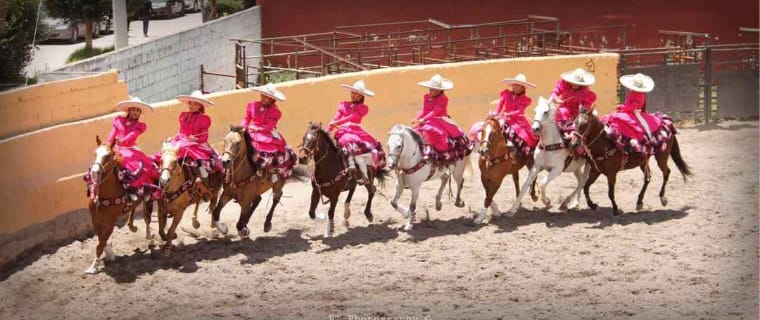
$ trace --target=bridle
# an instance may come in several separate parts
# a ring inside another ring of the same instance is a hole
[[[314,158],[316,155],[316,153],[320,151],[319,146],[320,143],[318,137],[322,133],[318,130],[310,130],[305,136],[302,144],[299,148],[299,152],[304,152],[308,158],[313,158],[316,164],[322,161],[326,158],[328,153],[324,152],[322,156],[318,159]],[[308,146],[313,143],[315,145],[310,148]]]

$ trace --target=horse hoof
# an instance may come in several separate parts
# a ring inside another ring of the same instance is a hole
[[[663,206],[667,206],[668,200],[665,196],[663,196],[659,199],[661,199],[661,202]]]
[[[349,226],[350,228],[350,224],[349,220],[343,220],[343,223],[344,227],[348,228]]]
[[[216,229],[220,232],[225,235],[228,233],[228,228],[225,223],[221,222],[214,222]]]
[[[138,230],[136,226],[130,225],[128,227],[131,232],[134,233],[138,231],[136,230]]]
[[[238,229],[238,233],[241,239],[242,238],[248,238],[248,237],[250,234],[249,228],[245,227],[239,230]]]
[[[636,208],[637,212],[638,211],[643,209],[643,203],[637,203]]]
[[[406,224],[403,229],[405,231],[411,231],[413,229],[413,225],[411,224]]]
[[[594,203],[589,203],[588,205],[590,209],[593,209],[591,210],[596,211],[598,207],[598,205]]]
[[[98,269],[94,267],[90,267],[83,272],[88,275],[93,275],[98,273],[99,271]]]
[[[472,221],[476,224],[480,224],[484,222],[485,220],[485,215],[479,215]]]
[[[322,213],[317,213],[315,217],[316,220],[326,220],[327,217]]]
[[[531,195],[531,198],[533,202],[537,202],[539,199],[539,197],[537,195],[533,196],[535,195]]]
[[[200,227],[200,223],[197,219],[193,219],[192,222],[192,227],[195,229],[199,229]]]
[[[442,208],[442,203],[440,202],[436,202],[436,206],[435,204],[436,211],[440,211]]]
[[[511,218],[514,217],[518,210],[518,208],[513,208],[505,212],[505,214],[506,216]]]
[[[455,206],[461,208],[463,208],[465,206],[465,202],[462,200],[458,200],[460,201],[455,202]]]
[[[393,209],[398,209],[398,204],[393,202],[390,203],[390,204]]]
[[[369,223],[372,223],[374,219],[373,215],[370,213],[366,213],[365,215]]]
[[[264,232],[267,233],[272,230],[272,226],[271,222],[265,222],[264,227]]]

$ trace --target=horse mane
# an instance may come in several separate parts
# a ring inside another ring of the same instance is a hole
[[[420,147],[421,147],[425,144],[424,140],[419,133],[418,133],[410,127],[404,126],[402,126],[403,130],[407,132]]]
[[[326,130],[322,128],[318,128],[317,130],[327,139],[329,147],[335,152],[340,152],[340,149],[337,145],[335,141]]]

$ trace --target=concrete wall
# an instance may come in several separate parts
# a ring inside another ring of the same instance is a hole
[[[743,72],[737,71],[722,71],[714,74],[715,83],[717,83],[718,95],[718,116],[723,117],[742,118],[757,117],[759,113],[758,106],[760,102],[758,95],[758,89],[760,82],[757,72],[747,71]]]
[[[692,64],[685,64],[681,65],[669,65],[639,68],[631,68],[624,70],[623,74],[643,73],[652,77],[655,83],[655,88],[647,97],[647,111],[651,112],[660,111],[668,114],[678,120],[693,118],[699,102],[699,97],[702,90],[699,86],[700,80],[700,65]]]
[[[377,97],[366,99],[371,111],[365,121],[366,128],[384,142],[392,125],[398,123],[409,123],[420,107],[426,89],[415,85],[419,81],[428,79],[436,72],[454,81],[456,87],[447,93],[450,99],[449,112],[461,126],[466,127],[483,118],[494,106],[489,104],[505,86],[499,80],[522,71],[538,87],[527,92],[535,101],[539,95],[548,96],[560,73],[584,66],[596,74],[597,82],[593,87],[598,95],[598,106],[602,114],[611,111],[615,103],[618,55],[614,54],[576,56],[510,59],[386,69],[287,82],[277,85],[287,96],[287,101],[280,104],[283,116],[278,128],[293,147],[299,143],[309,121],[328,121],[334,113],[338,102],[347,99],[349,94],[337,85],[364,79],[370,89],[377,93]],[[87,230],[85,186],[80,177],[92,161],[96,135],[103,137],[109,132],[113,114],[47,128],[0,141],[0,166],[7,174],[0,176],[0,201],[3,205],[0,220],[0,266],[24,250],[37,244],[73,236],[77,230]],[[209,139],[217,150],[222,149],[221,140],[228,130],[228,124],[237,124],[242,118],[247,101],[258,99],[257,93],[244,89],[212,94],[208,97],[217,104],[206,111],[213,120]],[[177,115],[183,108],[177,100],[153,104],[155,111],[143,115],[141,120],[148,124],[148,129],[137,142],[148,154],[158,151],[161,141],[177,131]],[[48,233],[41,232],[45,227],[66,229]]]
[[[50,126],[81,119],[112,113],[118,101],[128,99],[126,83],[118,80],[118,73],[114,70],[102,74],[87,76],[71,80],[45,83],[0,93],[0,118],[5,119],[4,123],[0,128],[0,139]]]
[[[119,70],[121,79],[127,83],[131,95],[139,97],[145,101],[154,102],[169,100],[179,94],[187,94],[200,87],[200,64],[204,65],[207,71],[229,74],[234,74],[234,43],[228,39],[237,38],[253,39],[261,37],[261,16],[259,7],[255,7],[206,23],[199,27],[149,42],[88,59],[41,75],[42,80],[56,79],[67,76],[56,72],[94,72],[115,69]],[[234,89],[234,78],[208,76],[205,80],[205,90],[210,92]],[[247,49],[247,55],[257,55],[261,52],[255,45]]]

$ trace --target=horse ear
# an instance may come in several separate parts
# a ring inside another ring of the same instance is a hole
[[[96,145],[99,146],[103,143],[102,142],[99,137],[99,135],[96,135]]]
[[[316,124],[319,129],[323,128],[322,127],[322,122],[319,122]]]
[[[234,131],[235,127],[233,124],[229,124],[229,129],[230,131]]]

